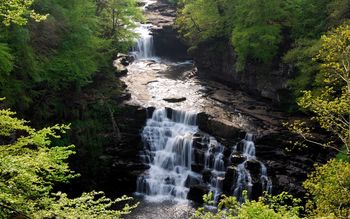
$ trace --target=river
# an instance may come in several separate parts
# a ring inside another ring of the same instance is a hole
[[[131,97],[127,104],[139,105],[152,110],[151,115],[148,119],[141,133],[144,144],[144,150],[140,152],[140,158],[150,168],[137,178],[137,190],[135,194],[141,203],[138,209],[133,212],[128,218],[188,218],[194,211],[192,200],[200,201],[202,195],[208,192],[213,192],[215,203],[219,200],[220,195],[224,193],[234,195],[243,202],[242,191],[247,190],[250,196],[256,189],[259,194],[263,191],[271,192],[272,184],[267,174],[267,167],[255,157],[255,147],[253,134],[247,133],[245,138],[233,145],[223,145],[214,137],[200,130],[197,121],[197,113],[204,112],[217,115],[218,119],[223,119],[236,126],[249,130],[250,120],[235,110],[227,115],[228,111],[221,102],[214,98],[209,98],[208,95],[227,98],[237,98],[230,92],[220,89],[214,89],[212,85],[197,78],[193,60],[174,60],[156,56],[152,31],[152,24],[140,24],[136,31],[141,36],[131,54],[136,59],[128,68],[128,74],[122,79],[126,84]],[[155,3],[155,1],[146,0],[143,8],[147,13],[147,7]]]

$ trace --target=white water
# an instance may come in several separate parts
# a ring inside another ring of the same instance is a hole
[[[145,142],[145,150],[141,153],[141,159],[151,167],[143,175],[138,178],[137,185],[137,193],[145,196],[146,200],[154,202],[161,202],[167,200],[173,200],[179,202],[186,201],[190,185],[204,184],[204,180],[201,174],[192,171],[191,165],[196,163],[193,145],[194,134],[200,132],[196,123],[196,113],[159,108],[153,112],[152,118],[148,119],[146,124],[142,132],[143,141]],[[235,195],[239,201],[243,202],[242,192],[247,189],[249,198],[252,191],[252,178],[247,166],[247,162],[253,161],[260,165],[260,182],[262,186],[262,191],[272,192],[272,185],[267,175],[267,170],[264,164],[256,159],[255,154],[255,145],[253,141],[253,135],[247,134],[245,138],[239,144],[232,148],[232,154],[239,154],[245,158],[236,167],[236,172],[237,176],[231,189],[232,195]],[[202,143],[207,148],[204,157],[204,170],[210,172],[210,179],[207,183],[209,190],[213,193],[215,202],[218,202],[220,196],[223,192],[223,185],[228,165],[224,165],[226,159],[224,155],[225,146],[221,144],[212,136],[207,135],[202,138]]]
[[[131,53],[132,54],[134,55],[137,60],[145,60],[153,58],[155,56],[154,51],[154,43],[153,36],[150,30],[150,28],[153,26],[149,24],[139,24],[139,27],[136,28],[135,31],[140,36],[136,44]],[[148,6],[155,3],[157,1],[151,0],[148,0],[144,1],[144,6],[141,8],[145,11],[146,11]]]
[[[193,134],[199,130],[196,124],[196,114],[192,113],[177,111],[173,110],[171,120],[167,116],[167,111],[164,107],[154,111],[152,118],[148,119],[147,123],[142,132],[143,139],[146,144],[146,149],[143,158],[151,167],[144,176],[139,177],[137,184],[137,193],[145,194],[146,199],[152,201],[158,201],[171,200],[182,201],[186,200],[187,194],[189,190],[185,185],[188,177],[193,178],[199,178],[200,175],[191,171]]]
[[[255,154],[256,149],[252,134],[246,134],[245,140],[242,140],[243,147],[238,150],[237,145],[233,150],[232,154],[239,152],[242,153],[246,160],[242,163],[237,166],[237,171],[238,177],[234,188],[232,188],[233,194],[237,197],[238,201],[243,202],[244,200],[244,196],[243,198],[242,193],[245,189],[248,193],[248,197],[251,197],[253,183],[252,185],[252,178],[250,172],[246,168],[247,162],[252,161],[258,162],[260,165],[260,180],[262,184],[262,191],[266,191],[271,194],[272,190],[272,184],[271,180],[267,177],[267,169],[265,165],[261,162],[256,159]]]
[[[141,25],[137,28],[136,28],[135,32],[139,34],[140,38],[138,40],[132,52],[132,53],[135,57],[138,60],[146,59],[150,59],[155,56],[154,51],[154,46],[153,37],[151,33],[150,28],[151,26],[147,24],[139,24]]]

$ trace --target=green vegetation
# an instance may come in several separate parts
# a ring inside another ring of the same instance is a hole
[[[82,88],[90,83],[93,76],[100,72],[108,73],[113,55],[119,52],[125,52],[132,44],[136,35],[133,31],[135,21],[143,19],[135,0],[121,1],[100,1],[84,0],[62,1],[37,0],[35,1],[9,1],[18,2],[17,7],[10,6],[8,1],[1,1],[0,7],[12,16],[3,15],[0,19],[5,25],[0,26],[0,87],[0,96],[7,97],[8,103],[22,113],[34,105],[40,104],[39,108],[46,112],[50,110],[58,113],[57,93],[70,93],[79,92]],[[27,20],[28,16],[36,18]],[[10,8],[13,12],[5,9]],[[38,14],[45,14],[44,17]]]
[[[106,146],[112,145],[119,139],[113,138],[118,130],[113,130],[114,116],[119,110],[112,98],[120,96],[118,80],[114,77],[111,62],[115,54],[128,51],[135,41],[135,22],[144,20],[135,0],[24,0],[0,0],[0,97],[7,97],[6,104],[17,111],[21,117],[30,118],[33,125],[29,126],[26,121],[16,118],[14,112],[5,108],[2,101],[0,109],[0,218],[119,218],[134,208],[125,203],[129,197],[112,200],[106,197],[103,192],[90,192],[71,199],[67,194],[57,191],[58,187],[79,176],[69,168],[68,159],[75,154],[75,146],[63,146],[71,142],[78,143],[76,159],[71,162],[75,169],[82,170],[85,179],[95,178],[103,162],[99,158]],[[207,41],[230,42],[237,56],[236,70],[245,71],[248,64],[261,65],[266,72],[271,66],[288,65],[292,76],[289,85],[300,110],[310,116],[313,125],[298,120],[290,126],[291,130],[299,134],[307,142],[324,146],[339,151],[338,157],[323,165],[318,165],[303,184],[309,196],[305,208],[305,215],[300,215],[300,201],[285,193],[277,196],[267,196],[240,203],[233,197],[223,197],[218,206],[218,212],[213,213],[205,207],[197,210],[193,218],[300,218],[304,216],[312,218],[350,218],[350,163],[350,0],[300,0],[290,1],[268,0],[167,0],[173,4],[179,4],[179,15],[176,22],[183,37],[192,45],[192,49]],[[327,142],[319,142],[313,134],[321,128],[329,137]],[[49,124],[70,123],[73,130],[62,139],[61,137],[71,126]],[[212,194],[204,197],[206,204],[212,204]]]
[[[321,48],[315,58],[322,64],[319,65],[320,71],[316,78],[318,85],[318,89],[305,91],[303,95],[298,102],[301,109],[311,111],[313,114],[311,119],[318,122],[321,127],[334,135],[336,138],[330,138],[331,140],[325,143],[319,143],[312,135],[312,128],[306,126],[305,122],[297,121],[291,126],[291,130],[301,135],[306,141],[328,147],[343,152],[343,145],[345,148],[345,153],[350,156],[350,81],[350,25],[347,22],[321,38]],[[337,141],[341,141],[342,145]]]
[[[263,219],[267,218],[272,219],[299,219],[298,213],[302,208],[298,206],[301,200],[294,198],[286,193],[282,193],[281,195],[275,196],[266,195],[266,197],[262,197],[257,201],[251,201],[246,197],[247,201],[241,204],[237,201],[235,197],[231,196],[229,197],[223,196],[218,206],[217,212],[212,212],[208,210],[204,207],[197,209],[192,218],[197,219],[203,218],[204,219],[220,219],[224,218],[237,219]],[[204,199],[205,203],[211,205],[213,197],[211,192],[208,195],[204,195]],[[293,203],[289,205],[285,203]]]
[[[99,135],[102,132],[110,132],[110,119],[107,124],[99,112],[109,114],[107,97],[119,94],[118,88],[119,82],[114,78],[111,66],[113,56],[119,52],[126,52],[134,42],[136,35],[133,31],[136,22],[143,19],[135,0],[113,0],[109,1],[79,0],[64,1],[58,0],[0,0],[0,97],[7,97],[6,101],[1,103],[1,107],[11,106],[23,117],[30,118],[35,129],[27,125],[25,121],[14,118],[14,112],[7,110],[0,110],[0,218],[24,218],[119,218],[136,206],[125,205],[122,210],[116,210],[124,205],[130,198],[126,197],[114,200],[105,197],[102,192],[83,193],[81,197],[70,199],[66,194],[56,191],[56,187],[78,177],[68,166],[68,158],[75,154],[73,146],[62,146],[68,142],[83,143],[77,146],[78,153],[73,160],[80,159],[81,163],[74,163],[74,169],[91,168],[89,174],[98,165],[96,161],[107,138]],[[100,89],[98,94],[90,87],[96,77],[114,84],[107,86],[114,91]],[[72,131],[61,140],[60,133],[64,133],[70,127],[54,125],[48,128],[41,128],[50,124],[72,122]],[[87,108],[87,98],[90,102],[99,100],[99,104],[92,108]],[[85,187],[77,191],[73,191],[74,195],[87,191]],[[84,177],[91,177],[86,171]]]
[[[309,175],[308,179],[304,182],[304,186],[309,193],[311,198],[308,204],[308,208],[310,215],[314,218],[348,218],[350,215],[350,163],[345,161],[332,159],[326,165],[320,165],[316,166],[316,171],[315,171]]]
[[[74,172],[70,170],[67,161],[68,157],[74,153],[74,146],[69,146],[59,147],[52,145],[52,140],[60,138],[60,134],[65,132],[69,127],[65,125],[57,125],[37,130],[27,125],[28,122],[15,118],[15,113],[7,109],[0,109],[0,169],[0,218],[20,217],[39,218],[118,218],[122,215],[127,213],[136,206],[130,206],[126,204],[122,210],[113,210],[113,208],[118,202],[130,200],[127,196],[120,199],[112,200],[105,197],[103,193],[99,192],[84,193],[81,197],[73,199],[68,198],[66,194],[59,192],[53,194],[53,188],[56,183],[66,183],[71,179],[77,176]]]
[[[277,196],[265,195],[265,197],[260,197],[258,201],[251,201],[246,198],[247,202],[241,203],[237,202],[236,198],[232,196],[223,196],[218,205],[217,211],[213,212],[213,209],[205,207],[198,208],[192,218],[215,219],[227,218],[238,219],[263,219],[267,218],[272,219],[282,219],[291,218],[295,219],[302,218],[348,218],[350,215],[350,163],[346,161],[332,159],[327,164],[321,165],[316,165],[316,170],[308,175],[308,179],[302,184],[308,193],[308,200],[306,206],[306,211],[302,217],[301,213],[305,208],[300,206],[302,200],[293,198],[294,197],[284,192]],[[203,197],[206,206],[213,205],[213,197],[211,193]]]
[[[223,41],[230,42],[237,56],[235,65],[237,71],[245,71],[247,64],[266,66],[280,64],[288,64],[292,78],[289,82],[290,90],[293,95],[298,106],[297,110],[304,112],[311,118],[311,122],[297,121],[289,128],[303,138],[305,142],[297,142],[298,145],[313,144],[320,145],[338,151],[337,160],[330,160],[327,164],[316,167],[316,171],[310,174],[304,185],[309,194],[306,217],[315,218],[349,218],[349,200],[350,178],[349,174],[350,140],[350,28],[349,20],[350,16],[350,2],[346,0],[305,0],[291,1],[221,0],[217,1],[189,0],[181,0],[179,4],[180,10],[177,22],[181,35],[191,43],[192,49],[196,49],[199,44],[216,41]],[[293,214],[285,215],[277,209],[270,206],[271,202],[267,200],[251,201],[239,205],[233,197],[224,197],[220,203],[217,215],[202,208],[197,211],[195,218],[297,218],[301,216],[291,209],[287,212]],[[327,136],[326,142],[317,138],[320,127]]]

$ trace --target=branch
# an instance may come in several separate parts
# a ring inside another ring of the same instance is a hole
[[[7,209],[14,212],[22,217],[29,219],[30,219],[30,217],[24,214],[23,213],[18,211],[11,207],[4,205],[0,203],[0,207]]]

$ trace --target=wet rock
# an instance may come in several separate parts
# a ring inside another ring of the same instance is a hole
[[[162,100],[166,101],[170,103],[176,103],[186,101],[186,97],[182,97],[178,98],[174,97],[175,98],[165,98]]]
[[[230,160],[232,164],[233,165],[237,166],[239,164],[243,163],[247,158],[247,157],[241,154],[237,153],[233,154],[232,154],[230,158]]]
[[[237,179],[237,168],[233,166],[229,166],[227,170],[225,176],[225,178],[223,182],[223,189],[225,193],[230,194],[232,193],[232,189],[234,184],[236,183]]]
[[[194,158],[194,162],[198,165],[204,165],[205,151],[206,153],[206,151],[199,149],[195,149],[193,150]]]
[[[261,165],[259,161],[255,160],[247,160],[245,164],[246,169],[248,169],[251,174],[251,175],[255,175],[256,176],[260,174],[261,170]]]
[[[204,185],[193,185],[195,186],[191,186],[189,192],[187,196],[187,199],[191,200],[198,203],[203,203],[203,197],[204,195],[209,193],[210,190],[209,190],[208,186]]]
[[[154,112],[156,108],[154,107],[149,107],[145,110],[147,110],[147,118],[152,118],[153,112]]]
[[[201,183],[200,175],[196,176],[190,175],[189,174],[185,182],[185,187],[190,188],[191,186],[198,185]]]
[[[211,171],[212,170],[206,169],[202,171],[202,176],[203,180],[205,183],[209,183],[211,179],[212,176]]]
[[[200,164],[192,164],[191,166],[191,170],[197,173],[199,173],[204,169],[204,165]]]

